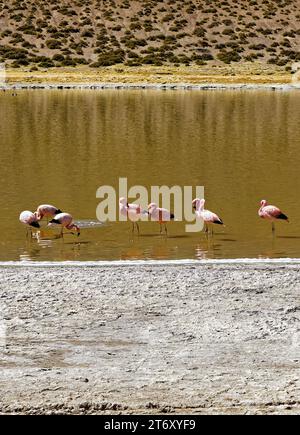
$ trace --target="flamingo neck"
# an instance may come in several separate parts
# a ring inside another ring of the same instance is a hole
[[[76,229],[77,231],[77,226],[74,224],[70,224],[65,227],[69,230]]]
[[[198,211],[199,211],[203,212],[204,210],[204,203],[202,203],[200,202],[198,207]]]

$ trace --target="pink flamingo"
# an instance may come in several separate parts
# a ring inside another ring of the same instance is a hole
[[[166,223],[172,220],[174,220],[174,214],[170,213],[170,211],[164,208],[160,208],[154,203],[150,203],[148,207],[148,213],[151,217],[151,220],[158,222],[159,222],[160,226],[160,235],[162,232],[162,226],[164,223],[165,232],[167,235],[167,228]]]
[[[77,232],[77,236],[80,236],[80,228],[73,222],[73,218],[70,214],[66,213],[61,213],[57,215],[56,215],[54,219],[52,219],[48,225],[48,226],[61,225],[62,227],[61,235],[63,236],[63,231],[65,227],[68,230],[74,230]]]
[[[37,214],[30,211],[23,211],[20,215],[19,219],[21,223],[27,226],[27,237],[28,235],[28,227],[30,228],[31,234],[31,238],[32,236],[32,228],[40,228],[40,224],[38,222]]]
[[[43,204],[45,205],[40,205],[37,209],[37,216],[38,220],[42,220],[45,217],[50,218],[54,218],[57,214],[61,214],[62,212],[62,211],[54,206],[50,205],[47,205]]]
[[[278,220],[283,220],[289,222],[288,218],[280,209],[275,206],[271,205],[268,205],[267,201],[266,200],[262,200],[261,202],[261,206],[258,212],[260,218],[268,220],[272,222],[272,229],[273,235],[275,232],[275,221]]]
[[[205,199],[201,199],[197,198],[192,201],[193,207],[196,211],[196,216],[204,221],[205,225],[205,232],[208,233],[208,226],[211,226],[211,234],[213,234],[213,229],[212,225],[215,224],[220,225],[224,225],[223,221],[222,220],[218,215],[208,210],[204,209],[205,203]]]
[[[147,213],[140,208],[142,207],[138,204],[130,203],[127,202],[127,199],[123,197],[119,199],[119,206],[120,212],[122,215],[127,217],[132,223],[132,231],[133,233],[136,225],[137,231],[139,234],[139,226],[137,222],[139,220],[140,220],[141,215]]]

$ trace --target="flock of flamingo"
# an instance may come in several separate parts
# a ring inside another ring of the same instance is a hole
[[[24,211],[20,214],[19,221],[30,229],[32,237],[32,228],[40,228],[40,222],[43,218],[47,218],[48,226],[57,226],[61,227],[61,237],[64,233],[64,229],[70,230],[73,235],[76,232],[79,237],[80,233],[80,227],[74,223],[73,217],[68,213],[64,213],[59,209],[51,205],[40,205],[36,212]],[[134,232],[136,227],[138,234],[139,228],[138,222],[143,215],[149,215],[151,220],[159,223],[160,227],[160,233],[162,233],[163,227],[167,235],[167,222],[174,220],[175,216],[167,209],[158,207],[156,203],[150,203],[147,210],[143,210],[139,204],[128,203],[127,198],[120,198],[119,203],[120,213],[128,218],[132,223],[132,231]],[[204,222],[204,231],[213,235],[213,225],[224,225],[222,219],[216,214],[204,208],[206,200],[197,198],[192,201],[192,205],[195,211],[196,217]],[[272,224],[272,232],[275,233],[275,222],[281,220],[289,222],[287,217],[278,207],[268,204],[266,200],[262,200],[259,209],[258,214],[260,218],[270,221]]]
[[[63,235],[64,228],[71,231],[76,231],[78,236],[80,235],[80,230],[79,226],[74,223],[72,215],[68,213],[64,213],[59,209],[54,206],[50,205],[40,205],[34,213],[30,211],[23,211],[20,215],[19,221],[28,227],[31,231],[31,237],[32,235],[32,228],[40,228],[40,222],[43,218],[52,219],[48,222],[48,226],[61,226],[61,235]]]

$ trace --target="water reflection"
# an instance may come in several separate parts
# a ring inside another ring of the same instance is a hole
[[[37,260],[78,260],[165,258],[214,258],[300,256],[299,188],[300,144],[300,101],[298,92],[236,91],[163,92],[151,91],[71,91],[19,91],[17,99],[6,93],[0,94],[0,161],[1,213],[0,260],[32,259]],[[152,185],[204,185],[208,207],[219,212],[226,224],[226,229],[207,241],[203,234],[184,233],[184,224],[176,222],[168,226],[168,239],[162,239],[155,224],[141,222],[141,237],[132,237],[128,225],[116,224],[96,225],[95,211],[98,204],[95,194],[98,187],[103,184],[117,187],[119,176],[128,177],[129,186],[139,184],[148,188]],[[18,223],[19,211],[25,209],[35,209],[37,204],[50,202],[71,213],[84,227],[80,240],[56,239],[53,234],[41,235],[39,240],[26,241],[24,230]],[[269,227],[256,216],[259,202],[263,197],[285,209],[292,222],[289,226],[278,225],[276,242],[274,246]]]

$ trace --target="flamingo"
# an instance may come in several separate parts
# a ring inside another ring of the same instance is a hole
[[[50,205],[46,204],[48,205],[43,204],[45,205],[40,205],[37,209],[37,216],[38,220],[42,220],[45,217],[50,218],[54,218],[57,214],[61,214],[62,212],[62,211],[54,206]]]
[[[52,219],[48,225],[48,226],[61,225],[62,227],[61,235],[63,236],[63,229],[65,228],[68,230],[74,230],[77,232],[77,236],[80,236],[80,228],[73,222],[73,218],[70,214],[66,213],[61,213],[56,215],[54,219]]]
[[[166,223],[170,221],[170,220],[174,220],[174,214],[170,213],[170,211],[164,208],[160,208],[154,203],[150,203],[148,207],[148,213],[151,217],[151,220],[158,222],[159,222],[160,226],[160,235],[162,232],[162,224],[164,224],[165,232],[167,235],[167,228]]]
[[[32,236],[32,228],[40,228],[40,224],[38,223],[38,219],[36,213],[32,213],[31,211],[23,211],[20,215],[19,219],[21,223],[27,226],[27,237],[28,235],[28,227],[30,228],[31,232],[31,238]]]
[[[122,215],[127,217],[132,223],[132,231],[133,233],[136,225],[137,231],[139,234],[139,226],[137,222],[140,219],[141,215],[147,213],[140,208],[142,207],[138,204],[130,203],[127,202],[127,199],[123,197],[119,199],[119,206],[120,212]]]
[[[211,225],[215,224],[220,225],[224,225],[224,224],[221,218],[216,214],[208,210],[204,209],[205,203],[205,199],[201,199],[197,198],[193,200],[192,205],[193,203],[193,208],[196,209],[196,216],[204,221],[205,225],[205,232],[208,233],[208,226]],[[213,234],[213,229],[211,226],[211,234]]]
[[[261,206],[258,212],[260,218],[268,220],[272,222],[272,229],[273,235],[275,232],[275,221],[278,220],[283,220],[289,222],[288,217],[277,207],[272,205],[268,205],[267,201],[266,200],[262,200],[261,202]]]

